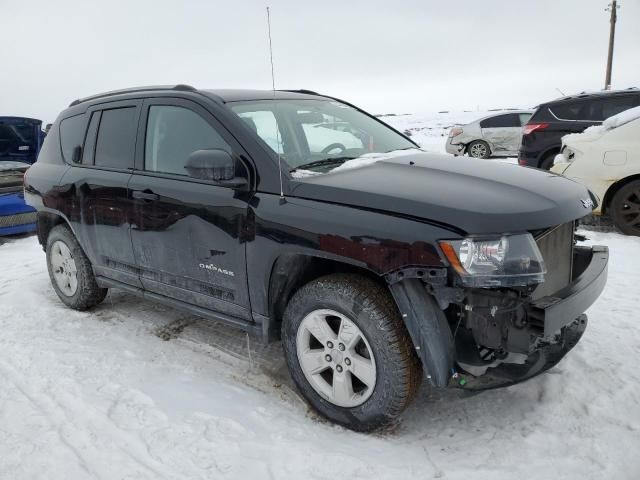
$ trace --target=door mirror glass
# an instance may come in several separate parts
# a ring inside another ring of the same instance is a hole
[[[197,150],[190,154],[186,162],[185,168],[189,176],[200,179],[209,180],[223,183],[231,181],[235,179],[236,162],[232,156],[226,151],[219,149],[204,149],[202,150]]]

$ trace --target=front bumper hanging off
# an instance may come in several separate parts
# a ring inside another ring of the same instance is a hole
[[[577,344],[585,330],[587,323],[587,316],[583,313],[598,298],[606,283],[609,257],[608,248],[604,246],[575,247],[573,267],[574,279],[569,285],[550,296],[544,297],[530,304],[528,308],[529,318],[543,327],[542,346],[529,355],[522,364],[504,363],[488,369],[483,375],[479,376],[458,373],[453,375],[449,382],[449,386],[471,390],[483,390],[507,386],[524,381],[546,371],[554,366]]]

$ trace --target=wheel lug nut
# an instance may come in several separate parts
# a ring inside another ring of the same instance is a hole
[[[351,365],[351,360],[349,358],[345,358],[345,360],[344,360],[346,365],[348,366]]]
[[[328,353],[325,357],[325,359],[327,362],[331,362],[332,358],[330,354],[329,356]]]
[[[343,343],[339,343],[338,347],[340,351],[344,351],[345,349],[345,347]]]
[[[337,365],[336,368],[336,369],[340,374],[343,370],[343,369],[341,365]]]
[[[333,348],[333,343],[330,341],[327,342],[327,347],[331,349]]]

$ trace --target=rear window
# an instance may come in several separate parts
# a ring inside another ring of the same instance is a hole
[[[137,111],[136,107],[125,107],[116,109],[103,110],[98,131],[95,153],[95,158],[94,162],[96,166],[100,166],[123,169],[133,168],[134,160],[134,153],[136,129]]]
[[[65,161],[70,162],[72,161],[73,151],[78,145],[82,145],[84,140],[85,126],[85,116],[83,114],[63,119],[60,124],[60,140],[63,157]]]
[[[500,115],[482,120],[480,123],[481,128],[498,128],[517,127],[521,126],[519,114],[510,114]]]

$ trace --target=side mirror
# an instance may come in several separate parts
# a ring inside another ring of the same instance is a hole
[[[246,184],[246,179],[235,176],[236,166],[236,162],[232,156],[226,151],[218,149],[195,150],[187,159],[185,167],[189,176],[195,178],[214,181],[223,185],[236,187]]]

